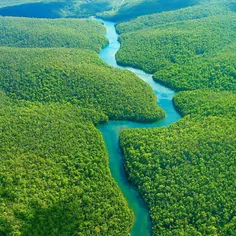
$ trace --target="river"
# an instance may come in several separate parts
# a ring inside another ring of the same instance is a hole
[[[119,66],[116,61],[115,56],[120,47],[120,43],[118,41],[118,35],[115,29],[115,22],[104,21],[100,19],[95,19],[102,22],[106,28],[106,36],[110,42],[99,54],[101,59],[110,65],[117,68],[130,70],[151,86],[158,99],[158,105],[164,109],[166,113],[166,118],[159,122],[146,124],[126,121],[109,121],[108,123],[97,126],[102,133],[109,156],[109,164],[111,173],[121,190],[128,203],[129,208],[134,212],[135,217],[135,221],[130,233],[133,236],[147,236],[152,234],[152,226],[148,208],[146,204],[136,188],[128,181],[124,166],[124,159],[119,144],[119,137],[121,129],[126,128],[150,128],[167,126],[179,120],[181,117],[174,107],[172,101],[175,92],[166,87],[159,84],[154,81],[151,74],[148,74],[141,70],[130,67]]]

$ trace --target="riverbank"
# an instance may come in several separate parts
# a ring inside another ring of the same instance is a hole
[[[106,28],[106,36],[110,42],[99,54],[100,58],[110,65],[117,68],[126,69],[136,74],[141,79],[151,86],[158,100],[158,105],[165,110],[166,116],[162,121],[154,123],[140,123],[125,121],[113,121],[97,126],[102,133],[109,156],[109,163],[111,172],[113,177],[117,183],[126,199],[130,208],[134,213],[135,217],[135,221],[131,231],[131,236],[147,236],[152,234],[152,225],[149,213],[148,207],[140,195],[136,187],[129,182],[125,171],[123,154],[122,154],[119,143],[119,138],[121,130],[125,128],[151,128],[167,126],[179,120],[181,117],[179,113],[175,109],[172,102],[175,92],[166,87],[159,84],[154,81],[151,74],[148,74],[141,70],[130,67],[124,67],[117,64],[115,56],[120,47],[120,44],[118,40],[118,35],[116,31],[114,22],[105,21],[98,19],[94,19],[103,23]]]

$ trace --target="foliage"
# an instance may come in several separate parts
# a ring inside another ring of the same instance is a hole
[[[176,108],[184,117],[178,122],[168,127],[153,129],[126,129],[121,132],[120,143],[124,153],[126,168],[130,181],[137,186],[149,207],[153,226],[153,235],[211,235],[234,236],[236,231],[235,224],[236,223],[234,204],[236,197],[235,189],[236,157],[235,149],[236,135],[236,96],[234,92],[205,90],[196,90],[192,91],[182,91],[175,96],[173,101]]]
[[[104,36],[105,30],[101,23],[94,21],[89,20],[69,19],[59,19],[55,20],[49,19],[36,19],[22,18],[4,17],[0,17],[0,46],[21,47],[58,47],[81,48],[89,49],[94,50],[98,52],[107,44],[107,40]]]
[[[89,1],[79,1],[73,2],[73,4],[65,9],[64,8],[64,12],[62,12],[62,16],[73,17],[82,17],[95,16],[101,13],[102,12],[111,10],[123,0],[91,0]]]
[[[189,115],[194,116],[217,116],[232,117],[236,117],[236,94],[231,92],[222,91],[218,92],[199,90],[192,91],[184,91],[179,93],[175,96],[173,101],[176,108],[180,113],[183,116]]]
[[[170,64],[167,66],[159,69],[154,75],[154,80],[155,80],[172,88],[177,91],[181,90],[198,89],[205,89],[205,88],[217,90],[223,90],[236,91],[236,51],[235,53],[236,42],[224,48],[223,52],[219,52],[213,56],[206,56],[197,58],[192,61],[189,60],[186,64],[178,65],[180,64]]]
[[[229,50],[235,46],[236,20],[236,13],[228,13],[223,15],[204,18],[197,20],[191,20],[162,24],[142,30],[133,31],[120,35],[121,48],[117,55],[118,62],[122,65],[129,65],[137,67],[154,74],[154,79],[176,90],[211,88],[220,89],[235,90],[235,61],[236,57],[235,50]]]
[[[104,27],[95,21],[81,20],[46,20],[0,17],[0,45],[25,48],[0,48],[0,89],[4,91],[0,96],[0,235],[46,235],[127,235],[132,224],[133,216],[117,186],[112,179],[108,167],[107,155],[102,137],[94,125],[112,119],[126,119],[138,121],[153,121],[164,117],[164,112],[156,106],[156,99],[150,87],[130,72],[112,68],[101,61],[96,54],[107,42],[104,36]],[[204,1],[190,1],[182,0],[156,1],[152,0],[107,1],[94,0],[69,3],[48,3],[32,4],[6,9],[11,14],[42,17],[77,17],[93,15],[104,10],[112,10],[99,16],[118,21],[133,18],[139,15],[188,7],[183,9],[141,17],[129,22],[117,25],[117,29],[121,34],[121,49],[117,55],[118,63],[125,65],[131,65],[155,73],[154,79],[177,90],[201,89],[202,90],[180,92],[174,99],[174,105],[182,115],[187,116],[171,127],[155,129],[130,129],[122,131],[120,142],[125,155],[126,169],[130,179],[139,189],[150,209],[154,235],[234,235],[236,222],[234,208],[235,198],[235,144],[236,140],[235,99],[236,56],[235,51],[235,33],[236,29],[235,0],[224,0],[216,4],[216,0]],[[34,47],[57,47],[52,49],[31,49]],[[81,48],[83,49],[62,49],[58,47]]]
[[[11,97],[18,100],[24,100],[46,102],[59,102],[64,103],[68,102],[86,107],[91,107],[102,111],[112,119],[126,119],[140,121],[151,121],[163,118],[164,114],[163,110],[156,105],[156,98],[150,86],[130,72],[110,67],[100,60],[95,52],[76,49],[26,49],[0,48],[0,88],[4,91]]]
[[[24,17],[47,18],[77,18],[93,16],[97,16],[106,19],[116,21],[125,21],[144,15],[180,9],[201,4],[208,4],[213,4],[217,2],[217,0],[124,0],[126,1],[120,0],[9,0],[1,0],[0,7],[0,15],[7,16],[20,16]],[[235,0],[221,0],[219,4],[224,5],[235,11]]]
[[[93,16],[100,12],[106,11],[110,10],[120,2],[116,0],[15,0],[7,1],[3,0],[0,4],[0,15],[7,16],[35,17],[36,18],[51,18],[72,17],[77,18]]]
[[[236,167],[235,162],[236,122],[235,118],[230,118],[207,116],[209,117],[195,118],[184,118],[179,122],[167,128],[151,129],[131,129],[123,130],[121,136],[121,145],[125,154],[126,168],[130,181],[137,185],[141,193],[149,206],[153,225],[153,235],[223,235],[227,236],[234,235],[236,231],[235,224],[236,221],[234,208],[236,196],[235,189]]]
[[[164,11],[168,11],[172,10],[186,7],[198,4],[201,0],[130,0],[126,1],[123,1],[117,6],[110,11],[100,13],[99,15],[103,18],[114,21],[126,21],[137,17],[141,15],[145,15]]]
[[[126,129],[121,132],[120,143],[124,153],[126,168],[130,181],[137,186],[149,207],[153,226],[153,235],[219,235],[226,236],[235,235],[236,230],[235,225],[236,221],[234,207],[236,195],[234,190],[235,186],[236,156],[235,150],[236,134],[236,99],[235,95],[236,83],[235,25],[236,15],[220,5],[216,10],[202,6],[189,8],[177,11],[141,17],[133,21],[117,25],[118,32],[124,33],[120,37],[121,49],[117,56],[119,63],[125,65],[132,65],[153,73],[155,80],[177,90],[185,90],[202,89],[198,90],[181,92],[174,97],[174,104],[177,109],[184,117],[178,122],[167,128],[150,129]]]
[[[12,101],[1,92],[0,97],[0,140],[1,144],[0,151],[0,229],[0,235],[119,235],[127,235],[131,226],[133,217],[123,197],[111,176],[108,166],[108,158],[102,136],[94,126],[92,122],[98,123],[107,120],[105,116],[89,109],[84,109],[68,104],[64,105],[54,104],[43,105],[39,103],[21,102]]]
[[[118,62],[125,65],[135,65],[136,67],[140,67],[149,72],[154,72],[168,64],[185,64],[194,57],[198,58],[206,54],[211,54],[218,51],[227,45],[234,42],[235,38],[235,30],[234,23],[236,20],[236,16],[234,14],[227,16],[213,17],[201,19],[197,21],[188,21],[164,24],[156,28],[136,31],[120,35],[121,48],[117,55]]]
[[[168,23],[171,23],[180,21],[195,20],[212,16],[215,16],[225,14],[229,11],[229,7],[225,2],[218,3],[213,3],[211,2],[207,4],[203,4],[192,7],[184,8],[177,10],[160,13],[153,14],[141,16],[130,21],[126,22],[119,23],[116,28],[119,33],[120,34],[129,32],[134,31],[147,29],[153,27],[158,28],[156,27],[161,26]]]

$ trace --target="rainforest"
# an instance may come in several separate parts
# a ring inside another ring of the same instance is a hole
[[[35,0],[0,0],[0,236],[84,236],[88,235],[141,236],[196,235],[236,236],[236,25],[236,0]]]

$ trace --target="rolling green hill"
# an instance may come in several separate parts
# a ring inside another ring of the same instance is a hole
[[[18,100],[26,100],[30,101],[71,103],[80,105],[86,107],[92,107],[103,112],[111,119],[126,119],[140,121],[152,121],[163,118],[164,114],[163,110],[156,105],[156,98],[150,86],[130,72],[113,68],[102,62],[95,52],[76,49],[28,49],[0,48],[0,89],[4,91],[11,97]]]
[[[235,152],[236,132],[236,112],[235,108],[236,100],[235,94],[228,92],[222,92],[200,91],[181,91],[174,99],[174,103],[177,108],[184,117],[178,122],[169,127],[153,129],[127,129],[122,131],[121,136],[121,144],[125,157],[125,163],[129,178],[139,189],[149,207],[153,226],[153,235],[213,235],[232,236],[236,233],[235,224],[236,220],[234,210],[235,190],[236,157]]]
[[[102,136],[94,125],[107,120],[106,116],[94,110],[80,108],[69,104],[47,104],[11,101],[5,94],[0,93],[0,140],[1,144],[0,151],[0,203],[0,235],[94,235],[98,234],[107,235],[127,235],[131,226],[133,218],[125,200],[111,176],[108,166],[108,158]]]
[[[153,226],[153,235],[213,235],[232,236],[236,233],[234,203],[236,197],[235,190],[235,167],[236,117],[236,99],[235,95],[236,87],[236,56],[235,52],[236,38],[236,15],[233,7],[234,1],[224,1],[220,3],[213,2],[209,5],[201,5],[164,13],[144,16],[129,22],[118,24],[116,29],[120,32],[121,49],[116,56],[120,64],[138,67],[154,74],[155,80],[172,88],[177,91],[184,90],[192,90],[179,92],[174,98],[174,105],[183,117],[180,121],[166,128],[148,129],[124,129],[121,134],[120,142],[125,158],[125,165],[130,181],[137,186],[149,207]]]
[[[211,116],[232,117],[236,117],[236,94],[231,92],[225,91],[216,92],[200,90],[195,90],[191,91],[184,91],[179,93],[175,96],[173,101],[176,108],[182,116],[190,115],[191,117],[196,116]]]
[[[200,3],[207,1],[205,0],[124,0],[126,1],[118,0],[68,0],[17,0],[9,1],[3,0],[0,4],[0,11],[1,15],[8,16],[15,16],[34,17],[43,18],[78,17],[85,17],[97,15],[103,18],[115,21],[123,21],[127,20],[132,19],[138,16],[143,15],[160,12],[174,10],[190,6],[197,5]]]
[[[103,18],[114,21],[126,21],[137,17],[141,15],[145,15],[164,11],[168,11],[186,7],[199,4],[202,0],[125,0],[127,1],[122,1],[121,4],[120,4],[109,11],[100,13],[99,15]]]
[[[154,121],[164,117],[164,111],[156,105],[156,97],[149,86],[129,71],[125,71],[113,68],[106,64],[98,57],[97,53],[107,42],[104,36],[104,27],[98,22],[86,20],[47,20],[19,18],[1,17],[0,56],[0,91],[0,130],[0,157],[1,161],[0,168],[0,235],[30,235],[68,235],[128,235],[134,219],[123,196],[112,178],[108,168],[108,158],[102,137],[94,125],[113,119],[126,119],[138,121]]]
[[[208,3],[202,4],[195,6],[172,11],[141,16],[134,19],[130,21],[119,23],[116,28],[120,34],[129,32],[133,31],[142,30],[154,27],[157,28],[165,24],[173,22],[192,20],[196,19],[195,20],[208,17],[213,16],[221,15],[231,11],[230,5],[227,0],[219,2],[211,1]]]
[[[118,30],[125,33],[120,35],[121,48],[117,55],[118,63],[124,65],[129,65],[137,67],[154,74],[154,79],[176,90],[197,89],[201,89],[205,88],[235,90],[235,53],[234,48],[236,41],[235,34],[236,36],[236,14],[233,12],[224,11],[218,16],[211,16],[198,19],[194,19],[198,13],[189,15],[190,9],[185,9],[180,12],[186,11],[188,16],[185,21],[184,13],[182,20],[178,21],[178,14],[172,16],[170,12],[165,14],[154,15],[159,19],[164,19],[157,24],[145,25],[145,20],[140,26],[141,19],[125,24],[121,24],[117,26]],[[198,8],[193,7],[191,11]],[[148,15],[144,18],[148,19]]]
[[[98,52],[107,44],[107,40],[104,36],[105,30],[101,23],[94,21],[83,19],[84,20],[76,19],[58,19],[54,20],[50,19],[34,19],[24,18],[4,17],[0,17],[0,46],[19,47],[58,47],[81,48],[87,49],[94,50]]]
[[[17,17],[0,17],[0,194],[0,235],[128,235],[134,218],[123,196],[111,176],[108,166],[108,157],[102,137],[95,125],[110,120],[129,120],[143,122],[160,120],[165,116],[164,111],[156,105],[156,98],[150,86],[128,71],[113,68],[104,63],[96,54],[107,44],[104,27],[100,23],[88,20],[68,19],[33,19]],[[236,0],[132,0],[122,1],[94,0],[62,1],[18,0],[8,1],[0,2],[0,15],[5,15],[48,18],[100,16],[106,19],[117,21],[133,20],[117,24],[116,28],[120,35],[121,48],[116,56],[120,65],[130,65],[154,74],[155,80],[179,92],[174,98],[174,105],[183,117],[180,121],[168,127],[151,129],[124,129],[121,134],[120,142],[125,158],[125,167],[130,181],[136,185],[149,207],[154,235],[211,235],[234,236],[236,231],[235,204],[236,195],[235,190],[236,97]]]
[[[208,116],[209,117],[195,118],[184,118],[179,122],[167,128],[153,129],[129,129],[122,131],[121,138],[121,143],[125,156],[126,169],[130,179],[139,189],[144,198],[148,204],[153,225],[153,235],[214,235],[231,236],[235,235],[235,222],[234,201],[236,197],[235,188],[235,177],[236,170],[235,161],[235,151],[236,133],[235,118],[216,117]]]
[[[2,0],[0,4],[0,15],[7,16],[21,16],[25,17],[48,18],[53,18],[70,17],[77,18],[93,16],[97,16],[108,20],[117,21],[115,22],[126,21],[144,15],[171,11],[186,8],[192,6],[198,6],[204,4],[212,4],[217,3],[226,5],[234,10],[236,9],[236,5],[234,0],[224,0],[220,1],[214,0],[10,0],[12,1]]]
[[[12,0],[8,1],[4,0],[0,4],[0,15],[7,16],[20,16],[24,17],[47,18],[53,18],[70,17],[77,18],[93,16],[100,12],[107,11],[112,9],[123,0],[62,0]]]
[[[154,80],[155,80],[172,88],[177,91],[181,90],[204,89],[211,89],[219,91],[220,90],[236,91],[236,53],[234,49],[236,45],[236,43],[233,43],[223,49],[222,52],[215,53],[215,55],[210,56],[206,56],[200,57],[186,63],[182,64],[169,64],[169,65],[159,69],[154,75]]]

